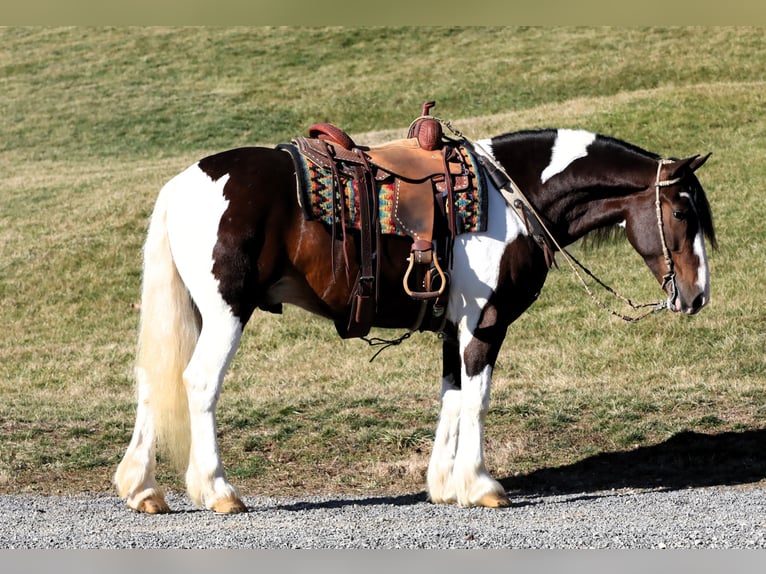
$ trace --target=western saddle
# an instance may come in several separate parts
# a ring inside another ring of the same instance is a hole
[[[333,124],[320,123],[310,126],[307,137],[294,138],[293,143],[298,151],[316,165],[331,171],[333,182],[332,202],[333,213],[340,213],[340,222],[332,221],[333,238],[339,230],[345,239],[344,180],[352,178],[358,192],[359,220],[360,271],[355,281],[351,297],[351,312],[347,322],[335,323],[342,338],[363,337],[368,334],[375,316],[379,292],[378,280],[380,261],[378,254],[381,232],[378,210],[377,182],[393,179],[395,191],[392,212],[397,227],[412,239],[408,266],[403,279],[404,290],[412,298],[421,302],[420,311],[410,330],[441,331],[445,325],[452,243],[456,234],[455,191],[466,189],[471,183],[464,157],[457,148],[465,141],[444,136],[441,122],[429,113],[435,102],[426,102],[419,117],[411,124],[406,138],[374,147],[358,147],[348,134]],[[344,243],[344,257],[348,271],[348,258]]]

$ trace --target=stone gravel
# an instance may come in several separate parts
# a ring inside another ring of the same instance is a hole
[[[250,513],[227,516],[197,509],[183,495],[170,493],[167,498],[174,512],[168,515],[152,516],[132,512],[113,494],[50,497],[23,495],[0,496],[0,549],[73,548],[124,549],[135,548],[362,549],[585,549],[766,549],[766,487],[723,487],[674,490],[620,490],[574,494],[513,497],[511,508],[498,510],[429,504],[422,495],[394,497],[318,497],[286,498],[244,497]]]

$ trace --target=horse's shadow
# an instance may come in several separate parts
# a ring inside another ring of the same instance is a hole
[[[602,453],[562,467],[540,469],[528,474],[504,478],[500,482],[511,494],[534,495],[566,494],[626,488],[656,488],[674,490],[693,487],[724,486],[753,483],[766,478],[766,429],[712,434],[684,431],[659,444],[622,452]]]
[[[514,496],[549,496],[555,494],[591,493],[627,488],[676,490],[686,488],[713,486],[728,486],[758,482],[766,478],[766,429],[737,432],[729,432],[711,435],[688,431],[682,432],[659,444],[622,452],[602,453],[565,466],[537,470],[527,474],[502,478],[500,482],[511,495],[512,501]],[[421,503],[426,500],[426,494],[421,492],[407,495],[344,499],[319,502],[301,502],[280,506],[284,510],[304,510],[350,506],[388,505],[405,506]]]

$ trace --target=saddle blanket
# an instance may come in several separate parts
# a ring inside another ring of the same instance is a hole
[[[336,205],[335,215],[333,212],[333,174],[330,168],[321,167],[293,147],[290,151],[296,165],[299,183],[299,195],[305,214],[308,218],[322,221],[331,226],[334,218],[336,222],[341,221],[340,205]],[[456,233],[481,232],[486,230],[487,210],[487,193],[484,174],[472,152],[460,146],[459,151],[463,157],[469,184],[462,190],[453,192],[455,200]],[[376,187],[381,233],[405,236],[409,234],[398,225],[394,216],[394,206],[396,179],[392,177],[382,181],[376,181]],[[340,172],[345,201],[343,219],[347,228],[359,230],[361,226],[359,211],[359,195],[358,184],[350,175]]]

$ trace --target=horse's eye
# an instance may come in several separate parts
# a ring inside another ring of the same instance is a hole
[[[673,212],[673,216],[678,220],[685,220],[687,215],[685,211],[675,210]]]

